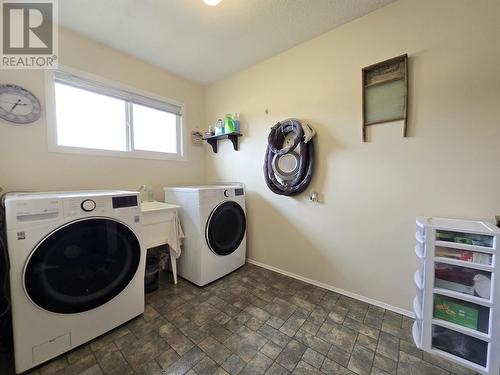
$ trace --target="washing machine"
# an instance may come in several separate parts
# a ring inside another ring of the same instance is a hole
[[[10,266],[10,284],[15,363],[17,373],[23,372],[84,343],[122,324],[144,312],[144,278],[145,254],[141,247],[140,230],[140,205],[137,192],[117,191],[42,193],[8,193],[4,199],[7,241]]]
[[[246,226],[245,193],[243,185],[239,184],[225,185],[194,186],[180,187],[165,187],[165,202],[181,205],[180,214],[180,220],[184,231],[185,237],[181,256],[178,260],[178,274],[196,285],[203,286],[226,275],[244,265],[246,257]]]

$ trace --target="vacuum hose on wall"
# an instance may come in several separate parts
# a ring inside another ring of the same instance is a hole
[[[292,196],[302,193],[308,186],[312,178],[314,167],[314,148],[313,137],[315,133],[308,124],[302,124],[298,119],[288,119],[277,123],[272,127],[268,139],[268,143],[264,165],[264,174],[266,183],[270,190],[279,195]]]

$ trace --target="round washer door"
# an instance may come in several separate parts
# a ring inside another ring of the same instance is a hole
[[[125,225],[115,220],[107,218],[90,218],[72,222],[55,230],[42,240],[33,251],[25,268],[24,277],[25,289],[30,299],[41,308],[56,313],[77,313],[90,310],[104,304],[114,298],[127,286],[134,276],[139,266],[141,254],[140,244],[135,234]]]
[[[244,237],[246,229],[246,219],[245,214],[241,206],[237,203],[233,201],[226,201],[217,205],[210,215],[206,227],[206,238],[209,248],[215,253],[223,256],[231,254],[239,247]]]

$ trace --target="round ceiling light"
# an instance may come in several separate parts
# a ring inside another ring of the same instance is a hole
[[[221,1],[222,0],[203,0],[204,3],[210,6],[214,6],[218,5]]]

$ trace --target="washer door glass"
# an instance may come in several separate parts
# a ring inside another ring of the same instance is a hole
[[[228,201],[220,204],[213,210],[208,220],[206,228],[206,237],[208,245],[212,251],[219,255],[228,255],[234,252],[238,247],[242,241],[246,230],[246,220],[244,211],[239,204],[233,201]]]
[[[96,218],[91,218],[73,222],[56,230],[43,239],[34,250],[25,269],[24,280],[27,294],[35,304],[46,310],[58,313],[76,313],[86,311],[102,305],[117,296],[129,283],[134,276],[139,266],[141,251],[139,241],[133,232],[125,225],[112,219]]]

